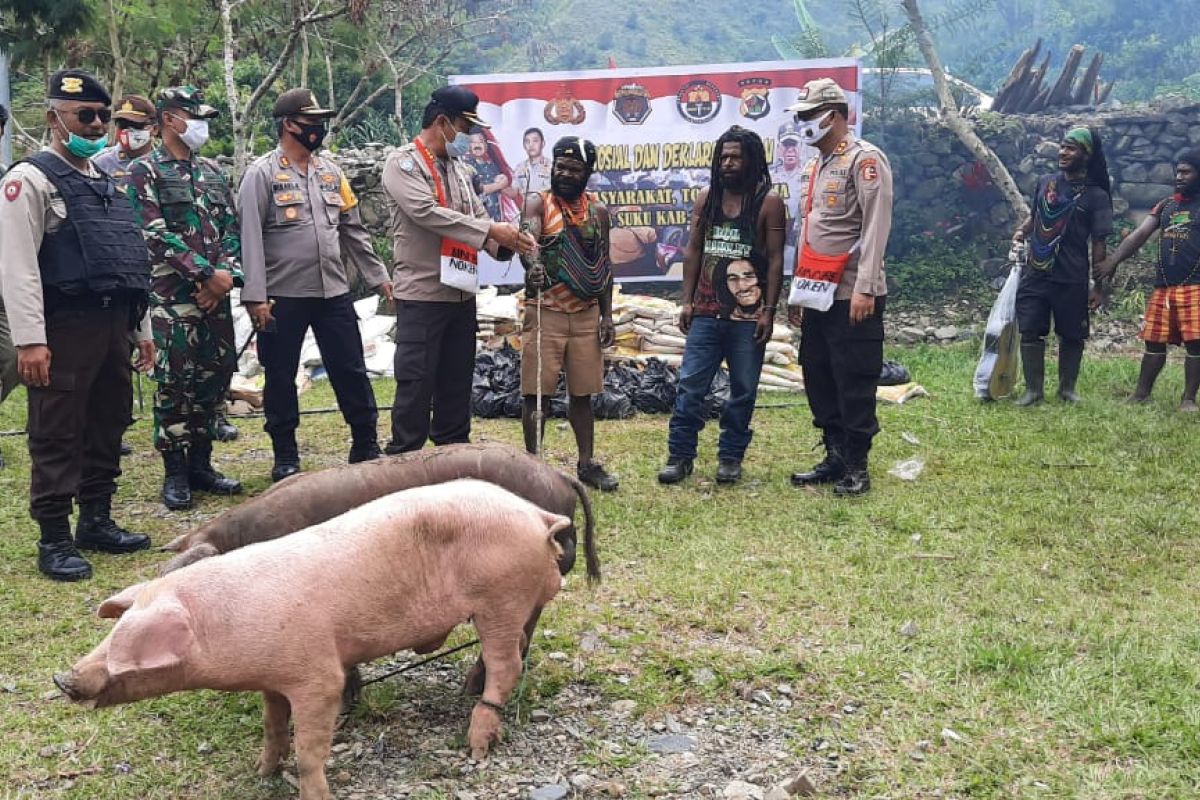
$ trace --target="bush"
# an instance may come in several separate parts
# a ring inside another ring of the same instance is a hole
[[[903,257],[887,262],[889,290],[900,304],[916,304],[942,300],[950,296],[981,295],[987,291],[987,282],[978,262],[988,254],[980,248],[952,236],[937,235],[931,233],[921,241],[908,242]]]

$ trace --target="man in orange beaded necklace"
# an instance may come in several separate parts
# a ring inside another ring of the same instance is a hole
[[[544,402],[540,421],[543,429],[560,373],[565,372],[568,394],[568,414],[579,452],[577,474],[583,483],[606,492],[618,489],[618,480],[593,459],[594,423],[592,396],[603,390],[603,348],[611,345],[616,335],[612,317],[612,275],[608,254],[611,223],[608,209],[585,191],[596,162],[596,148],[592,142],[570,135],[554,145],[550,190],[526,196],[522,225],[539,240],[539,250],[521,258],[526,268],[526,300],[522,338],[522,363],[523,425],[526,448],[537,453],[540,434],[537,411],[538,382]]]

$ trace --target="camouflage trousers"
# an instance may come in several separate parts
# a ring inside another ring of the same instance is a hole
[[[156,305],[151,310],[152,331],[157,352],[154,373],[157,386],[154,408],[154,444],[159,451],[181,450],[189,445],[193,438],[215,439],[215,414],[220,409],[236,366],[234,331],[229,300],[225,300],[216,311],[204,315],[196,306]]]

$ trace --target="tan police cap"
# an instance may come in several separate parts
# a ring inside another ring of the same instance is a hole
[[[157,115],[154,105],[145,97],[133,94],[128,94],[121,97],[116,104],[115,110],[113,115],[114,119],[121,119],[140,124],[154,121]]]
[[[848,104],[846,95],[834,80],[829,78],[821,78],[808,81],[800,91],[797,102],[786,109],[787,113],[794,114],[803,113],[828,104]]]

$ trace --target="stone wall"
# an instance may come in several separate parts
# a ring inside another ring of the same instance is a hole
[[[1113,180],[1115,212],[1134,220],[1173,190],[1174,164],[1181,153],[1200,144],[1200,105],[1169,97],[1143,107],[1059,116],[1015,116],[982,114],[977,121],[977,131],[1008,167],[1024,194],[1031,195],[1038,175],[1057,169],[1058,142],[1068,129],[1082,124],[1096,127],[1101,136]],[[949,230],[974,238],[1008,234],[1014,226],[1002,197],[981,166],[951,132],[921,116],[911,115],[879,124],[867,117],[865,136],[886,149],[895,173],[898,237],[925,232],[936,234]]]
[[[984,114],[977,120],[977,131],[1008,167],[1024,194],[1031,194],[1038,175],[1057,169],[1058,142],[1069,127],[1092,124],[1100,131],[1114,183],[1114,210],[1135,220],[1155,202],[1173,191],[1173,165],[1182,151],[1200,145],[1200,106],[1170,97],[1143,107],[1061,116],[1015,116]],[[901,256],[909,237],[953,234],[966,239],[991,242],[1006,241],[1016,223],[987,173],[950,131],[922,116],[913,114],[889,120],[883,125],[868,116],[864,136],[884,148],[894,169],[896,196],[896,221],[892,242],[892,256]],[[380,182],[383,162],[392,147],[380,144],[336,154],[361,198],[364,221],[376,236],[386,236],[390,210]]]

